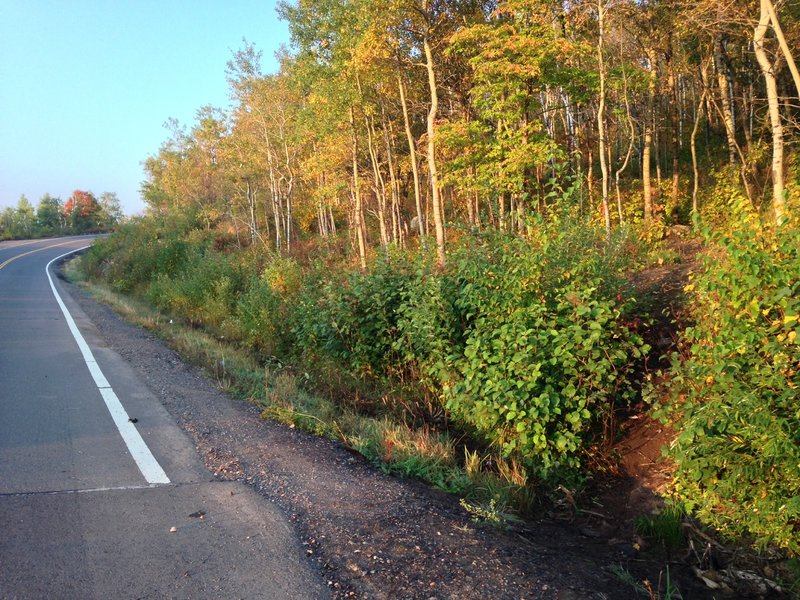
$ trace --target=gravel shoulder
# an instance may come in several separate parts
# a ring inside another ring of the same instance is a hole
[[[97,303],[75,286],[65,283],[65,288],[92,321],[108,346],[126,360],[194,442],[207,468],[220,480],[245,482],[287,514],[312,566],[319,571],[334,598],[489,598],[620,599],[640,597],[634,589],[609,572],[608,567],[621,567],[639,581],[649,577],[655,587],[665,563],[641,557],[628,540],[618,540],[586,528],[582,519],[546,519],[514,525],[504,531],[475,524],[455,497],[432,489],[416,481],[386,475],[340,445],[273,422],[263,421],[256,407],[227,397],[197,368],[186,364],[154,334],[125,322],[108,307]]]

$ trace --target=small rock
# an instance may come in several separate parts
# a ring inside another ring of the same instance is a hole
[[[170,528],[169,532],[172,533],[173,533],[177,532],[177,528],[174,526]]]
[[[591,538],[596,538],[600,537],[600,533],[592,528],[586,527],[582,527],[579,531],[581,535]]]

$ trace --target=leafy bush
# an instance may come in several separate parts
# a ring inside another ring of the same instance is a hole
[[[446,389],[447,406],[453,413],[472,425],[485,437],[499,446],[505,456],[521,456],[525,462],[541,475],[556,466],[576,467],[593,419],[607,417],[620,400],[629,400],[631,396],[625,380],[632,359],[641,357],[640,343],[618,321],[620,314],[612,302],[593,299],[593,288],[568,290],[555,304],[525,304],[506,316],[485,315],[478,318],[467,339],[463,355],[453,362],[457,380]]]
[[[170,277],[178,274],[184,269],[190,245],[183,239],[192,226],[187,222],[164,223],[153,219],[140,219],[122,226],[112,235],[106,238],[97,239],[84,256],[81,267],[89,276],[105,279],[115,291],[126,293],[141,293],[159,275]]]
[[[704,191],[699,199],[700,211],[704,222],[721,231],[735,225],[736,213],[731,211],[731,206],[745,206],[746,200],[740,181],[739,167],[735,165],[730,165],[711,170],[710,175],[714,181],[714,185]]]
[[[303,287],[303,272],[299,265],[291,259],[274,257],[258,277],[252,277],[236,303],[236,315],[235,322],[238,336],[249,345],[267,355],[278,356],[288,356],[292,351],[293,338],[291,334],[291,324]]]
[[[318,291],[308,290],[300,310],[302,317],[296,320],[298,341],[301,351],[326,354],[362,377],[384,378],[400,367],[394,345],[397,334],[397,317],[410,276],[407,266],[399,255],[394,262],[386,254],[376,260],[368,273],[352,272],[343,276],[334,274],[323,283]]]
[[[626,328],[621,317],[628,306],[613,295],[620,266],[605,255],[606,245],[593,229],[586,228],[579,237],[571,227],[546,232],[540,244],[508,238],[491,242],[491,247],[477,258],[471,254],[460,264],[458,294],[453,304],[459,313],[456,321],[467,325],[458,337],[464,342],[448,360],[453,379],[443,382],[446,408],[509,458],[519,458],[535,474],[545,478],[560,469],[577,467],[585,445],[593,436],[593,425],[612,416],[615,407],[632,399],[633,392],[628,380],[633,363],[647,350],[641,339]]]
[[[672,397],[663,412],[672,419],[679,434],[670,451],[678,466],[675,492],[702,520],[732,535],[750,535],[761,548],[772,543],[796,553],[800,550],[800,359],[798,315],[800,311],[800,230],[797,218],[777,228],[762,225],[744,202],[735,203],[728,209],[740,216],[727,233],[713,235],[706,231],[711,249],[702,271],[688,288],[693,294],[693,327],[686,328],[682,341],[685,355],[672,357]]]
[[[626,263],[617,261],[600,229],[562,225],[526,241],[514,236],[494,235],[469,243],[456,252],[446,273],[436,272],[432,258],[423,251],[415,257],[391,256],[379,258],[367,273],[352,273],[342,283],[330,283],[317,295],[309,294],[304,317],[298,320],[298,343],[308,351],[329,356],[351,372],[398,385],[410,379],[425,387],[426,396],[436,397],[460,427],[466,428],[510,459],[520,459],[536,476],[551,476],[557,468],[575,468],[597,422],[610,416],[617,405],[633,397],[628,379],[632,365],[646,349],[640,338],[627,330],[621,317],[628,306],[618,294],[619,276]]]

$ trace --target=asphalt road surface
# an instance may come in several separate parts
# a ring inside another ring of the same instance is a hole
[[[192,444],[129,366],[96,336],[91,323],[59,285],[48,264],[56,258],[91,243],[91,238],[63,238],[51,240],[0,243],[0,598],[110,599],[115,598],[321,598],[327,595],[317,573],[304,561],[302,550],[284,516],[274,506],[247,487],[237,483],[214,482]]]

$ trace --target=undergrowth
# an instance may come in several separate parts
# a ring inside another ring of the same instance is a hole
[[[674,549],[682,547],[685,543],[685,536],[683,526],[683,520],[686,515],[686,511],[680,503],[670,501],[662,510],[654,514],[639,515],[635,520],[635,528],[641,534],[654,540],[668,549]]]
[[[449,268],[439,272],[429,251],[391,249],[378,255],[363,274],[346,265],[301,263],[255,247],[237,249],[221,234],[196,228],[189,221],[170,223],[146,218],[95,244],[81,260],[81,270],[107,298],[121,294],[112,300],[208,371],[223,387],[262,406],[263,416],[337,440],[360,452],[385,470],[418,477],[481,506],[493,506],[524,514],[534,509],[537,488],[576,480],[587,449],[597,447],[618,410],[637,398],[632,369],[649,349],[627,323],[634,305],[625,290],[624,276],[644,254],[632,236],[607,239],[601,228],[554,215],[548,222],[532,223],[529,239],[494,233],[466,236],[453,250]]]

